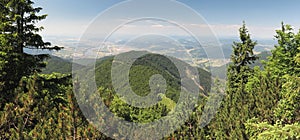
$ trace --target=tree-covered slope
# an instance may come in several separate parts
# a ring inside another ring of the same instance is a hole
[[[151,76],[159,74],[165,78],[167,85],[166,96],[170,98],[175,101],[178,100],[181,88],[181,78],[178,70],[174,63],[168,58],[162,55],[154,54],[148,54],[137,59],[133,64],[130,70],[129,75],[129,83],[133,91],[138,95],[145,96],[150,93],[150,88],[149,83]],[[95,69],[95,77],[97,86],[100,87],[100,86],[113,89],[111,77],[111,69],[114,59],[112,56],[111,58],[97,61]],[[203,69],[198,68],[200,83],[197,83],[205,90],[201,91],[205,94],[209,92],[211,81],[211,74]],[[176,61],[178,61],[187,65],[189,65],[177,59],[173,58]],[[132,53],[131,51],[127,53]]]
[[[181,88],[180,86],[181,82],[181,78],[178,70],[173,62],[168,58],[164,56],[156,54],[148,54],[136,60],[130,70],[129,77],[130,77],[129,82],[132,89],[137,95],[145,96],[150,93],[149,81],[152,75],[158,74],[162,75],[165,79],[167,84],[166,95],[169,98],[175,101],[177,101],[179,97]],[[75,67],[87,71],[87,75],[91,75],[94,71],[96,81],[97,87],[102,87],[114,90],[111,79],[111,69],[114,56],[110,56],[112,57],[108,57],[97,59],[95,66],[95,71],[85,70],[83,65],[78,64],[74,63]],[[68,74],[72,72],[72,62],[69,60],[54,56],[51,56],[51,58],[47,60],[47,68],[43,69],[43,73],[48,74],[55,72],[60,73]],[[202,93],[207,95],[210,89],[211,83],[211,74],[205,70],[197,67],[199,78],[199,84],[203,89]],[[188,66],[188,64],[175,58],[171,58]],[[91,67],[89,63],[87,67]],[[127,53],[132,53],[131,51]]]
[[[46,61],[47,65],[42,71],[42,73],[46,74],[50,74],[54,72],[59,73],[68,74],[72,73],[72,62],[69,60],[64,59],[56,56],[50,56],[50,58]],[[82,66],[78,64],[73,64],[77,66],[74,66],[79,68],[82,67]]]

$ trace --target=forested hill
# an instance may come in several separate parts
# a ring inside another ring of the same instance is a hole
[[[42,71],[42,73],[46,74],[50,74],[54,72],[58,73],[69,74],[72,72],[72,61],[70,60],[65,59],[55,56],[51,55],[49,59],[46,61],[47,65]],[[79,64],[74,63],[75,66],[76,64],[76,67],[83,67]]]
[[[168,58],[162,55],[156,54],[148,54],[137,59],[133,64],[130,70],[129,77],[129,81],[133,91],[142,96],[146,95],[150,92],[149,81],[151,77],[156,74],[160,74],[166,79],[167,85],[167,97],[177,101],[179,95],[181,80],[181,78],[178,70],[172,61]],[[107,88],[112,87],[111,82],[111,71],[112,63],[115,57],[111,57],[102,61],[102,60],[97,61],[95,70],[96,82],[98,86],[103,86]],[[199,73],[199,85],[201,85],[204,90],[203,93],[208,93],[210,88],[212,78],[210,73],[200,68],[197,68]],[[181,60],[175,59],[177,62]],[[186,65],[188,64],[180,61]],[[131,51],[127,53],[132,53]]]
[[[133,89],[133,91],[139,94],[144,95],[148,94],[150,91],[149,83],[150,77],[156,74],[161,74],[165,78],[168,85],[167,89],[167,96],[177,101],[179,95],[181,79],[178,70],[171,60],[164,56],[156,54],[150,54],[142,57],[136,60],[131,68],[130,73],[130,83]],[[114,56],[109,57],[101,58],[96,61],[95,73],[97,86],[99,87],[112,88],[111,79],[111,68]],[[51,58],[47,60],[47,67],[43,71],[43,73],[48,74],[55,72],[60,73],[68,74],[72,72],[72,64],[71,60],[67,60],[56,56],[51,56]],[[211,80],[211,74],[205,70],[198,68],[200,85],[202,86],[204,90],[203,93],[208,93],[210,88]],[[75,67],[79,69],[84,67],[82,65],[74,63]]]

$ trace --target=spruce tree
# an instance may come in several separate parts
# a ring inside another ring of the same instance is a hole
[[[12,97],[11,92],[17,87],[20,80],[23,76],[27,76],[33,74],[35,71],[40,72],[41,68],[45,67],[44,59],[49,56],[45,54],[41,54],[35,55],[26,53],[24,49],[60,50],[61,48],[56,46],[52,47],[50,42],[44,42],[42,37],[38,34],[44,27],[37,27],[36,23],[46,18],[47,15],[37,15],[43,9],[39,7],[36,8],[32,6],[35,3],[30,0],[1,0],[0,3],[0,69],[0,98],[2,99],[2,103],[8,102]]]
[[[299,63],[300,49],[299,51],[300,39],[300,32],[296,35],[290,25],[286,25],[282,24],[282,29],[276,31],[277,33],[276,37],[278,41],[278,43],[272,51],[272,55],[266,63],[265,70],[261,71],[257,70],[259,74],[257,74],[250,79],[248,85],[249,92],[256,93],[256,103],[259,108],[255,117],[248,120],[245,124],[247,133],[251,139],[300,139],[300,133],[299,123],[300,119],[300,108],[299,104],[300,96],[300,76],[299,71],[300,67]]]
[[[249,65],[253,63],[258,59],[256,55],[254,55],[253,51],[254,47],[257,43],[251,40],[250,35],[246,27],[245,23],[243,23],[243,26],[239,29],[240,37],[241,42],[233,42],[233,53],[231,57],[232,63],[229,65],[227,75],[227,83],[226,96],[223,102],[222,102],[220,110],[217,115],[216,121],[213,125],[215,126],[217,130],[211,130],[214,131],[215,138],[220,139],[248,139],[244,131],[244,127],[243,123],[250,117],[251,111],[250,113],[251,104],[248,104],[253,102],[253,97],[245,91],[245,85],[248,81],[248,77],[253,73],[253,69]]]
[[[282,76],[287,74],[291,75],[300,73],[300,69],[298,68],[297,67],[297,63],[295,58],[294,57],[300,52],[299,48],[300,34],[295,34],[291,25],[285,25],[283,22],[280,30],[276,30],[276,36],[275,36],[278,41],[278,44],[276,45],[274,50],[272,50],[272,56],[270,57],[266,68],[268,68],[273,74],[273,76]]]

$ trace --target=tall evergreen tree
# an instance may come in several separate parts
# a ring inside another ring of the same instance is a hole
[[[36,71],[40,71],[41,68],[45,67],[45,63],[42,61],[49,56],[48,55],[42,54],[37,55],[27,54],[24,49],[40,49],[55,50],[59,50],[62,48],[55,46],[53,48],[49,42],[44,42],[42,38],[38,33],[44,28],[42,27],[37,27],[36,23],[46,18],[47,15],[36,15],[43,9],[39,7],[37,8],[33,7],[34,2],[30,0],[1,0],[0,3],[0,55],[0,93],[1,102],[4,103],[8,101],[14,95],[8,94],[13,91],[14,91],[20,80],[22,76],[27,76],[31,74]]]
[[[220,139],[248,139],[244,131],[244,127],[243,123],[249,118],[251,113],[250,110],[253,99],[252,95],[248,95],[248,94],[245,90],[245,85],[248,81],[248,77],[253,73],[253,69],[251,69],[249,65],[253,63],[258,59],[256,55],[254,55],[253,51],[254,47],[257,43],[251,40],[250,35],[246,27],[245,23],[243,23],[243,26],[239,29],[241,42],[234,42],[233,47],[233,53],[231,57],[232,63],[229,65],[227,75],[227,94],[222,104],[217,116],[215,124],[213,124],[217,130],[211,130],[216,132],[214,132],[215,138]]]

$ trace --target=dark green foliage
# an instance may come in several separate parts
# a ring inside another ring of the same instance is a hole
[[[282,26],[281,30],[276,30],[277,35],[275,36],[278,41],[278,44],[276,45],[274,50],[272,50],[272,55],[273,56],[269,57],[269,60],[267,64],[267,68],[271,70],[270,71],[274,73],[273,75],[276,76],[282,76],[286,74],[293,75],[295,74],[299,76],[300,70],[297,66],[297,62],[295,60],[295,56],[300,53],[299,47],[300,37],[300,33],[296,34],[293,31],[292,27],[289,25],[284,25],[282,22]]]
[[[277,31],[276,37],[278,40],[278,44],[272,52],[272,55],[266,63],[265,70],[257,72],[261,73],[252,77],[249,83],[250,87],[248,87],[249,91],[256,94],[257,98],[257,102],[261,103],[261,110],[259,110],[257,115],[246,123],[247,134],[253,139],[300,139],[300,128],[299,124],[300,118],[299,107],[298,103],[300,99],[300,89],[299,68],[300,66],[297,60],[300,53],[298,48],[300,43],[299,38],[300,33],[294,34],[290,25],[282,25],[282,29]],[[259,83],[264,79],[264,83]]]
[[[253,50],[256,43],[251,40],[247,28],[244,23],[240,30],[240,38],[241,42],[234,42],[233,49],[233,53],[231,57],[232,63],[229,65],[227,73],[227,83],[226,96],[222,104],[217,116],[216,120],[213,125],[213,127],[218,130],[210,130],[213,131],[214,138],[219,139],[247,139],[248,137],[245,133],[245,127],[243,123],[247,121],[247,120],[252,114],[253,105],[254,101],[253,99],[253,95],[249,94],[245,91],[245,86],[248,81],[248,78],[253,74],[253,70],[250,68],[250,64],[254,63],[257,58],[258,57],[253,54]]]
[[[179,73],[176,67],[169,59],[164,56],[159,55],[155,54],[150,54],[140,58],[136,60],[131,68],[129,75],[130,79],[129,80],[134,92],[139,95],[145,96],[150,92],[149,81],[150,77],[156,74],[161,74],[166,80],[168,86],[167,87],[166,96],[177,102],[179,97],[180,87],[181,81]],[[111,70],[113,59],[114,58],[110,58],[103,61],[97,62],[95,70],[96,82],[97,86],[104,86],[102,87],[113,89],[111,79]],[[205,70],[198,68],[199,73],[200,85],[203,86],[204,91],[201,91],[206,94],[209,92],[211,84],[211,74]]]
[[[95,139],[104,137],[88,124],[78,108],[73,96],[70,76],[58,74],[44,75],[35,74],[45,67],[44,59],[49,56],[45,54],[33,55],[24,53],[24,49],[37,49],[60,50],[60,47],[51,47],[49,42],[44,42],[41,36],[37,33],[44,28],[34,25],[39,21],[45,19],[47,15],[37,15],[42,8],[34,8],[32,0],[1,0],[0,3],[0,79],[0,139],[76,139],[80,138],[85,139]]]
[[[232,66],[237,72],[241,72],[242,67],[246,66],[253,63],[258,59],[257,56],[254,55],[253,51],[254,47],[257,43],[252,41],[249,34],[247,29],[245,23],[244,23],[242,28],[239,29],[240,34],[240,38],[241,42],[234,42],[233,49],[233,53],[231,57],[231,60],[233,64]],[[229,70],[231,70],[230,68]]]
[[[248,93],[253,95],[254,104],[253,105],[252,113],[258,118],[270,123],[274,123],[273,118],[273,111],[277,104],[279,100],[280,96],[277,92],[281,90],[281,82],[279,78],[270,78],[272,77],[272,73],[267,71],[262,71],[259,67],[255,67],[254,69],[255,71],[253,75],[249,80],[246,86],[246,89]]]
[[[70,76],[58,74],[44,75],[38,75],[36,74],[27,78],[23,78],[21,84],[16,91],[19,93],[12,103],[6,104],[4,110],[0,112],[0,139],[70,139],[72,138],[93,139],[104,137],[86,121],[79,108],[73,95]]]
[[[165,116],[169,113],[170,109],[167,108],[162,102],[158,104],[153,107],[148,108],[144,109],[133,107],[129,105],[118,97],[115,97],[112,102],[110,106],[111,111],[117,115],[119,117],[123,118],[127,121],[132,122],[146,123],[153,122],[153,121]]]
[[[46,74],[50,74],[54,72],[58,73],[67,74],[71,74],[72,72],[72,68],[76,68],[80,69],[82,66],[78,64],[74,63],[71,62],[71,61],[61,58],[54,56],[51,55],[49,59],[48,58],[46,62],[47,66],[43,69],[42,68],[42,73]]]
[[[1,67],[0,72],[1,77],[0,80],[0,93],[1,91],[0,97],[3,103],[11,101],[11,97],[15,96],[12,93],[17,86],[20,80],[24,76],[28,76],[32,74],[36,71],[40,71],[41,68],[45,67],[43,60],[49,56],[44,54],[34,55],[26,54],[23,48],[34,49],[59,50],[62,48],[55,46],[56,47],[51,47],[49,42],[44,42],[42,37],[37,33],[43,29],[42,27],[38,27],[34,24],[46,18],[46,15],[36,15],[43,9],[39,7],[37,8],[33,7],[34,3],[30,0],[1,0],[0,3],[1,7],[0,12],[1,17],[0,18],[0,63]],[[0,105],[0,109],[4,106]]]

